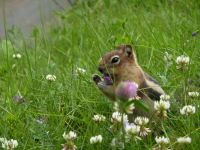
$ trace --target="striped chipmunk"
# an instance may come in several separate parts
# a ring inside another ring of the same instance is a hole
[[[133,114],[134,118],[136,115],[152,117],[154,113],[154,101],[156,101],[160,100],[160,96],[165,93],[161,87],[159,86],[158,82],[149,75],[143,71],[143,70],[140,66],[137,61],[136,55],[133,50],[131,45],[120,45],[115,49],[110,52],[106,53],[100,60],[98,68],[103,77],[102,78],[98,75],[93,75],[93,80],[98,88],[108,97],[115,102],[116,98],[116,93],[115,95],[116,88],[119,84],[120,82],[125,81],[132,81],[138,84],[138,89],[137,94],[144,102],[149,108],[150,112],[145,112],[142,110],[135,108]],[[112,82],[106,82],[104,78],[108,77],[112,79]]]

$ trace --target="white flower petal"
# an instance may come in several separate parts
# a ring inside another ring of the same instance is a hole
[[[90,138],[90,144],[92,144],[101,143],[103,139],[102,135],[96,135],[98,136],[94,136]]]
[[[196,106],[189,105],[184,106],[181,110],[180,108],[180,111],[181,115],[187,115],[194,114],[196,110],[195,107]]]
[[[177,142],[180,143],[191,143],[192,139],[189,137],[179,137],[178,139],[177,137]]]

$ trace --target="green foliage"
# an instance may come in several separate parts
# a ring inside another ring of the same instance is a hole
[[[192,136],[192,144],[185,146],[184,149],[188,149],[195,150],[199,148],[199,140],[200,112],[197,106],[200,105],[199,99],[192,99],[188,97],[187,92],[192,91],[199,91],[200,79],[199,81],[200,71],[200,51],[199,32],[196,36],[192,36],[192,32],[199,30],[200,20],[200,1],[196,0],[167,1],[115,0],[106,0],[88,1],[78,2],[73,8],[60,12],[56,13],[57,19],[53,25],[45,25],[33,29],[32,35],[26,38],[13,32],[8,32],[8,40],[2,40],[0,43],[0,117],[1,121],[0,128],[0,137],[17,139],[19,143],[18,149],[61,149],[61,145],[64,141],[62,136],[63,132],[73,130],[77,132],[78,139],[75,142],[79,149],[95,149],[89,142],[90,136],[101,134],[103,137],[103,143],[96,149],[109,149],[111,140],[115,136],[109,133],[110,118],[113,110],[112,104],[95,86],[91,80],[92,73],[97,73],[98,59],[105,53],[119,44],[126,43],[132,44],[137,55],[139,63],[143,69],[157,79],[163,88],[172,98],[169,118],[163,122],[168,136],[174,141],[176,137],[187,135]],[[126,149],[151,149],[155,143],[154,137],[149,137],[137,143],[129,143]],[[183,54],[190,57],[191,61],[188,71],[182,72],[176,70],[176,57]],[[179,109],[186,104],[192,104],[196,106],[196,114],[190,117],[184,116],[180,116]],[[107,122],[100,124],[95,124],[91,118],[96,114],[104,114],[107,118]],[[18,105],[12,98],[19,90],[26,102]],[[166,67],[164,60],[164,52],[171,54],[173,63],[170,67]],[[77,67],[86,68],[86,74],[75,76],[75,71]],[[57,78],[55,82],[49,82],[44,78],[48,74],[54,74]],[[23,57],[20,59],[13,59],[12,55],[19,52]],[[179,149],[175,143],[173,149]]]

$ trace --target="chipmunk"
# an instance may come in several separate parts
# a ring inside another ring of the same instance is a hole
[[[97,86],[106,96],[115,101],[116,99],[115,91],[120,82],[125,81],[132,81],[138,84],[138,90],[137,95],[147,104],[150,109],[151,113],[152,112],[154,111],[153,102],[156,101],[160,100],[160,96],[165,93],[156,80],[151,77],[151,76],[144,72],[140,66],[137,61],[136,55],[133,50],[131,45],[120,45],[114,50],[105,54],[100,60],[98,69],[103,76],[103,80],[99,75],[93,75],[93,80]],[[145,113],[142,111],[136,109],[135,108],[134,113],[145,116],[149,116],[149,113]],[[112,82],[106,80],[108,77],[112,79]]]

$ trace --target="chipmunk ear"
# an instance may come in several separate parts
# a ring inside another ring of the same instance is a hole
[[[119,46],[115,49],[120,50],[125,54],[125,56],[129,57],[133,57],[134,55],[134,53],[131,45],[121,45]]]
[[[125,45],[125,48],[124,48],[126,56],[129,57],[133,56],[132,46],[130,45]]]

